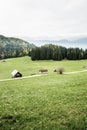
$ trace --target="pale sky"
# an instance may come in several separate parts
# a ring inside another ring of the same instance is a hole
[[[16,36],[20,37],[22,36],[34,38],[39,39],[57,39],[63,37],[82,36],[87,36],[87,0],[0,0],[0,33],[1,35],[10,36]]]

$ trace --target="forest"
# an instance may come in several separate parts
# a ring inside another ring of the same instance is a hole
[[[33,44],[31,44],[28,42],[18,38],[8,37],[7,37],[0,35],[0,59],[13,58],[18,57],[22,57],[27,55],[30,56],[32,60],[61,60],[65,59],[70,60],[76,60],[87,59],[87,49],[77,48],[71,48],[73,47],[68,48],[54,44],[45,44],[42,46],[38,47]]]
[[[82,49],[78,48],[68,48],[56,45],[50,44],[46,44],[46,45],[39,47],[34,48],[29,52],[29,56],[31,56],[31,59],[34,60],[61,60],[65,59],[72,60],[76,60],[87,59],[87,49],[85,49],[85,50],[81,48]]]
[[[6,45],[4,46],[6,47],[0,47],[0,59],[12,58],[16,57],[20,57],[24,56],[28,54],[30,48],[28,47],[29,48],[24,48],[18,45],[8,44]]]

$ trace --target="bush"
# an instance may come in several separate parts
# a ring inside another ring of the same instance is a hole
[[[60,74],[63,74],[64,70],[64,68],[58,68],[53,71],[56,72]]]

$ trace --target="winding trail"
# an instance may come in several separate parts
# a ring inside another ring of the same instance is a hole
[[[7,81],[12,81],[21,79],[25,79],[34,77],[43,76],[48,75],[46,74],[36,74],[38,75],[26,76],[18,78],[14,78],[6,79],[1,79],[0,82]]]
[[[69,72],[64,72],[64,74],[74,74],[83,72],[87,72],[87,68],[86,70],[79,71]]]
[[[19,78],[15,78],[5,79],[1,79],[0,82],[8,81],[12,81],[21,79],[25,79],[35,77],[49,75],[47,74],[37,74],[35,75],[30,76],[26,76]],[[65,72],[62,74],[74,74],[78,73],[87,72],[87,68],[86,70],[79,71],[69,72]]]

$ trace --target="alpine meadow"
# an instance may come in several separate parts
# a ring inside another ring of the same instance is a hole
[[[87,0],[0,0],[0,130],[87,130]]]
[[[87,70],[87,60],[64,60],[60,61],[48,60],[38,60],[32,61],[30,57],[26,56],[25,57],[13,58],[6,59],[4,62],[0,59],[0,130],[87,130],[87,72],[83,70]],[[20,72],[21,72],[24,78],[13,78],[12,80],[12,76],[11,74],[13,70],[15,70],[16,69]],[[54,72],[55,69],[60,67],[64,68],[64,70],[63,74],[59,74],[58,72]],[[42,69],[47,69],[48,73],[45,74],[38,71]],[[67,73],[69,72],[79,72],[77,73]]]

